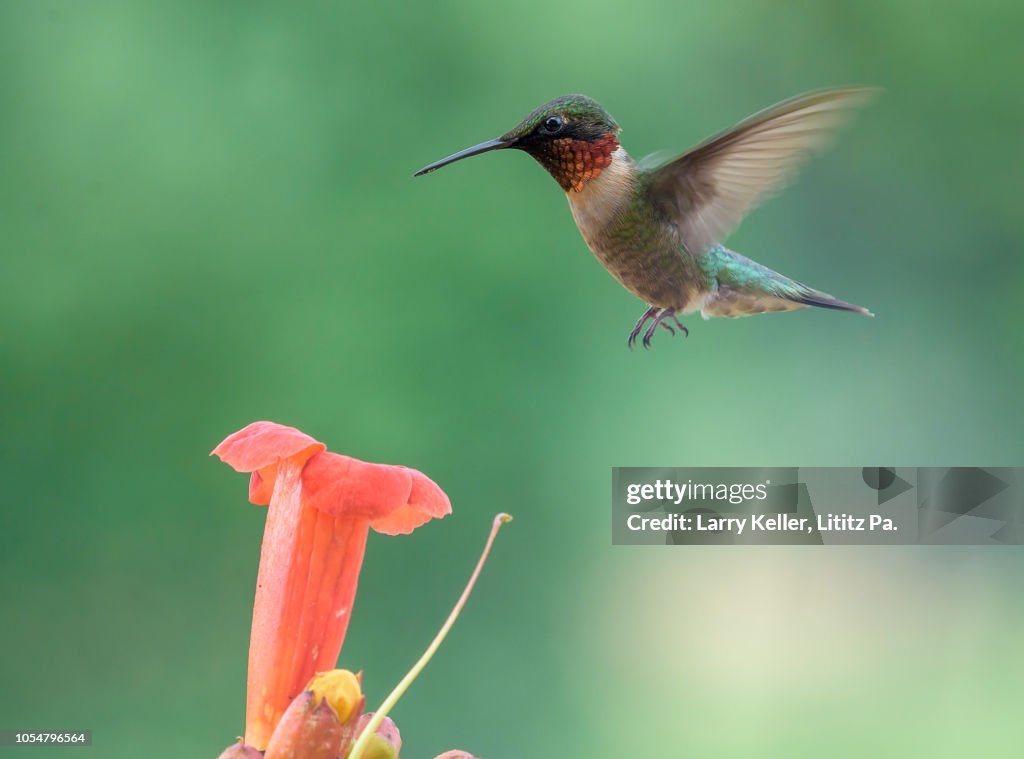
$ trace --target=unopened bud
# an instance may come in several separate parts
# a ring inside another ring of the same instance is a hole
[[[237,743],[227,748],[219,755],[218,759],[261,759],[264,755],[253,747],[246,744],[240,739]]]
[[[264,755],[264,759],[335,759],[347,749],[365,701],[356,676],[345,670],[334,670],[314,677],[305,691],[292,701],[274,731]]]
[[[389,717],[384,717],[374,733],[369,739],[361,759],[398,759],[402,743],[399,731],[394,722]],[[371,712],[362,715],[356,726],[355,735],[360,736],[375,714]]]
[[[332,706],[340,723],[347,723],[354,715],[358,717],[362,710],[365,700],[361,690],[360,677],[347,670],[337,669],[315,675],[307,686],[307,690],[312,692],[318,701],[325,700]]]

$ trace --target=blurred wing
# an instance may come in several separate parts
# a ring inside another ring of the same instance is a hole
[[[876,91],[868,88],[846,88],[806,94],[781,103],[757,114],[653,171],[650,186],[651,198],[680,231],[686,250],[701,255],[711,244],[723,240],[739,223],[748,211],[782,187],[806,158],[823,147],[853,109],[867,102]]]

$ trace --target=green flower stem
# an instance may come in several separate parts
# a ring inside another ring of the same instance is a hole
[[[443,625],[424,653],[383,702],[359,736],[350,753],[348,759],[360,759],[377,728],[431,659],[436,652],[454,624],[469,597],[485,563],[493,543],[501,526],[513,519],[509,514],[501,513],[494,518],[489,536],[475,568],[463,592]]]

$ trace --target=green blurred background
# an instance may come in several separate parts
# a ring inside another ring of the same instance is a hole
[[[343,665],[364,671],[369,703],[376,704],[414,661],[453,603],[496,511],[514,513],[474,598],[444,648],[395,712],[411,759],[461,746],[485,757],[729,756],[1020,756],[1024,557],[1018,549],[623,549],[609,546],[609,467],[688,465],[1018,465],[1024,462],[1020,179],[1023,174],[1020,2],[549,2],[408,4],[0,0],[0,472],[4,515],[0,535],[0,728],[94,729],[94,757],[213,757],[241,731],[249,618],[264,510],[246,504],[246,479],[206,455],[223,436],[258,418],[296,425],[348,455],[421,467],[450,493],[455,515],[403,539],[372,535]],[[876,320],[822,311],[692,323],[690,339],[659,334],[651,351],[628,352],[624,338],[644,307],[609,278],[584,247],[558,187],[524,154],[492,154],[414,181],[410,174],[429,161],[503,132],[537,104],[568,91],[593,95],[625,126],[623,142],[633,154],[682,149],[775,101],[809,89],[845,83],[881,84],[888,91],[786,193],[750,218],[729,245],[796,278],[873,309]]]

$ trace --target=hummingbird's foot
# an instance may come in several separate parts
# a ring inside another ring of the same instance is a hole
[[[645,349],[650,347],[651,340],[659,325],[665,328],[674,336],[675,332],[670,325],[663,321],[667,318],[672,318],[680,329],[688,336],[688,329],[675,317],[675,309],[668,308],[660,310],[654,309],[657,313],[653,317],[653,321],[644,334],[642,342]],[[651,312],[649,310],[642,321],[646,321]],[[639,325],[635,329],[639,331]]]
[[[660,309],[652,305],[636,323],[629,336],[627,341],[628,347],[632,350],[635,344],[637,338],[647,321],[652,318],[656,317]]]
[[[679,321],[678,317],[677,317],[673,311],[672,318],[677,326],[684,334],[684,336],[688,337],[689,332],[687,327]]]

